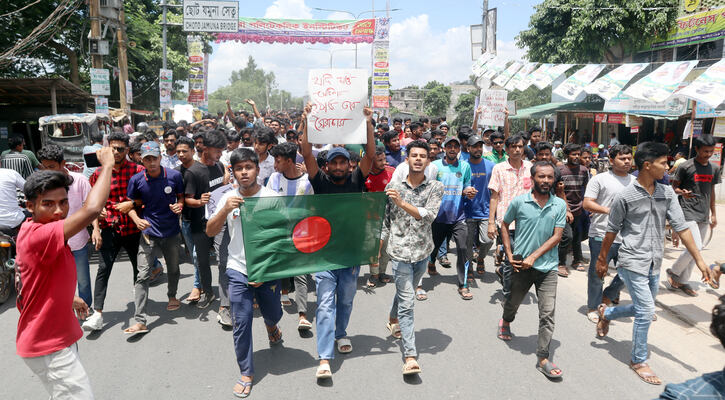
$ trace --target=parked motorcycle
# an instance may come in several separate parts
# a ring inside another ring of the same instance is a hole
[[[0,304],[4,303],[11,296],[15,286],[15,240],[9,235],[0,231]]]

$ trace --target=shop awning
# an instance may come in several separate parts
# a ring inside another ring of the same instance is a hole
[[[557,112],[586,112],[601,111],[605,103],[601,102],[553,102],[518,110],[517,110],[516,115],[509,118],[514,119],[536,119],[550,116]]]

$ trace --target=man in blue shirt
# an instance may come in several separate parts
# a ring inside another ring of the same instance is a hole
[[[476,196],[472,199],[464,199],[464,209],[468,233],[467,240],[468,258],[472,261],[476,259],[478,273],[482,275],[485,271],[484,258],[493,244],[493,240],[488,237],[488,225],[490,194],[488,186],[492,171],[495,164],[487,159],[482,158],[484,141],[480,136],[474,135],[468,139],[468,146],[470,157],[468,161],[471,171],[471,186],[477,190]],[[470,280],[472,274],[468,274]]]
[[[463,196],[473,199],[477,193],[476,189],[471,186],[471,169],[468,162],[459,160],[458,157],[461,147],[459,139],[455,137],[449,137],[444,143],[445,159],[433,161],[438,171],[437,180],[442,182],[444,186],[444,192],[440,208],[432,227],[434,246],[429,265],[429,272],[434,270],[434,262],[439,248],[445,239],[452,236],[456,243],[457,257],[458,292],[464,300],[469,300],[473,297],[466,284],[466,278],[468,262],[466,246],[467,232],[463,203]]]
[[[539,324],[536,368],[549,378],[560,378],[563,371],[550,361],[549,349],[554,330],[554,319],[558,270],[558,259],[557,246],[561,239],[566,222],[566,202],[551,193],[555,180],[555,168],[550,162],[536,162],[531,169],[531,175],[534,182],[534,190],[514,198],[507,209],[501,228],[501,235],[507,258],[511,262],[514,272],[511,277],[510,296],[505,299],[503,314],[498,327],[498,338],[507,341],[512,339],[510,324],[514,319],[521,303],[533,284],[536,289],[539,311]],[[515,223],[516,235],[512,246],[510,237],[511,223]]]
[[[388,165],[395,168],[401,163],[405,161],[406,157],[405,151],[401,148],[400,141],[398,134],[394,131],[387,131],[382,137],[385,148],[385,153],[387,164]]]
[[[180,306],[176,293],[180,274],[179,269],[179,247],[181,243],[180,234],[179,215],[182,210],[184,198],[184,185],[181,172],[161,167],[161,154],[159,144],[150,140],[141,146],[141,155],[145,170],[138,173],[129,179],[128,196],[140,210],[132,209],[128,214],[142,233],[138,254],[138,273],[136,277],[134,291],[135,317],[136,323],[123,331],[127,334],[147,333],[145,309],[148,297],[151,268],[157,258],[163,255],[168,269],[168,311],[178,310]]]

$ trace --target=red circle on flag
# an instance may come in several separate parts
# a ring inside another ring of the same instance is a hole
[[[296,224],[293,230],[292,239],[295,246],[300,252],[307,253],[313,253],[320,250],[328,243],[331,236],[331,228],[330,224],[325,218],[317,216],[305,218]]]

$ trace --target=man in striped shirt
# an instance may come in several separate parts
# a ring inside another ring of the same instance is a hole
[[[3,152],[0,162],[2,168],[13,169],[21,175],[23,179],[27,179],[28,176],[31,175],[39,163],[33,153],[23,149],[24,145],[24,139],[20,136],[13,136],[8,139],[8,142],[10,149]]]

